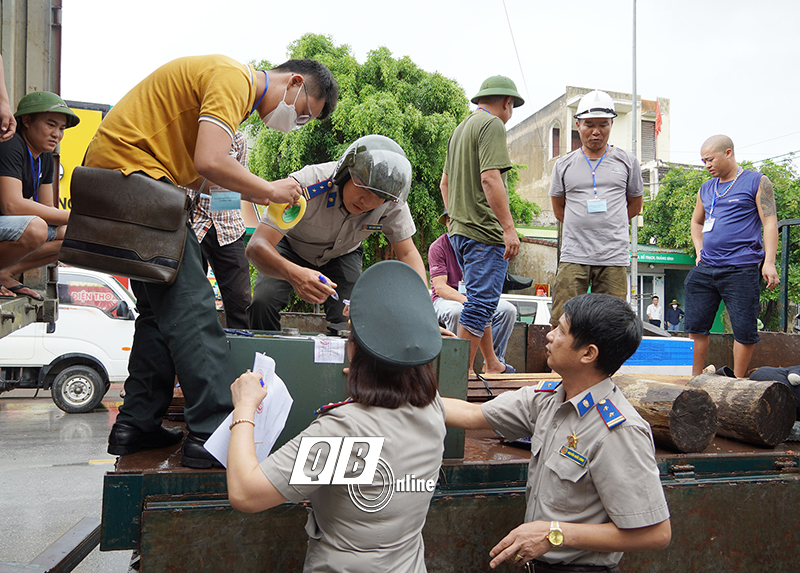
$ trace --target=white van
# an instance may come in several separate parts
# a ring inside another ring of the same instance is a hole
[[[102,273],[71,267],[59,266],[58,271],[58,320],[54,323],[33,323],[0,339],[0,392],[17,388],[50,389],[54,403],[65,412],[76,413],[88,412],[99,404],[112,382],[123,382],[128,376],[127,365],[133,338],[136,314],[134,297],[116,278]]]
[[[524,322],[528,324],[541,325],[550,325],[552,301],[550,297],[543,296],[508,294],[502,294],[501,299],[509,302],[515,306],[517,310],[516,322]]]

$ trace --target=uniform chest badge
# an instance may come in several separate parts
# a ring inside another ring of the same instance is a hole
[[[568,442],[568,446],[571,448],[577,448],[578,438],[573,430],[573,434],[569,435],[567,440]]]
[[[582,455],[578,452],[572,448],[567,446],[562,446],[559,451],[560,455],[561,455],[571,460],[582,467],[586,466],[587,459]]]

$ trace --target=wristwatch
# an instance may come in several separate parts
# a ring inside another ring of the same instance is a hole
[[[559,521],[551,521],[551,525],[547,538],[551,544],[554,548],[558,548],[563,545],[564,539],[563,532],[559,525]]]

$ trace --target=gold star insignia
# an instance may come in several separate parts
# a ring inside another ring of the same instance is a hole
[[[577,448],[578,438],[573,430],[572,434],[568,436],[568,446],[571,448]]]

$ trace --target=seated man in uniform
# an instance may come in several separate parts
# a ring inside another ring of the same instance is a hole
[[[547,381],[504,394],[482,405],[444,398],[447,426],[468,429],[493,429],[507,439],[531,438],[531,454],[527,484],[527,505],[525,522],[507,535],[490,552],[492,568],[504,561],[531,564],[530,570],[587,571],[586,566],[596,566],[598,571],[616,572],[623,551],[666,548],[671,538],[669,513],[659,477],[651,429],[609,378],[636,350],[642,338],[642,323],[624,300],[607,294],[584,294],[567,301],[557,326],[547,334],[548,365],[563,378],[560,383]]]
[[[347,329],[347,318],[343,315],[344,305],[362,271],[362,241],[375,231],[382,231],[391,245],[397,259],[410,265],[428,283],[424,263],[412,239],[416,229],[406,202],[411,182],[411,166],[401,147],[391,139],[380,135],[368,135],[360,138],[350,145],[339,161],[307,166],[289,176],[307,190],[307,209],[301,220],[292,228],[282,229],[268,218],[266,212],[248,245],[246,255],[259,271],[248,313],[250,329],[280,331],[280,311],[287,305],[293,289],[302,300],[313,303],[323,303],[330,330]]]

